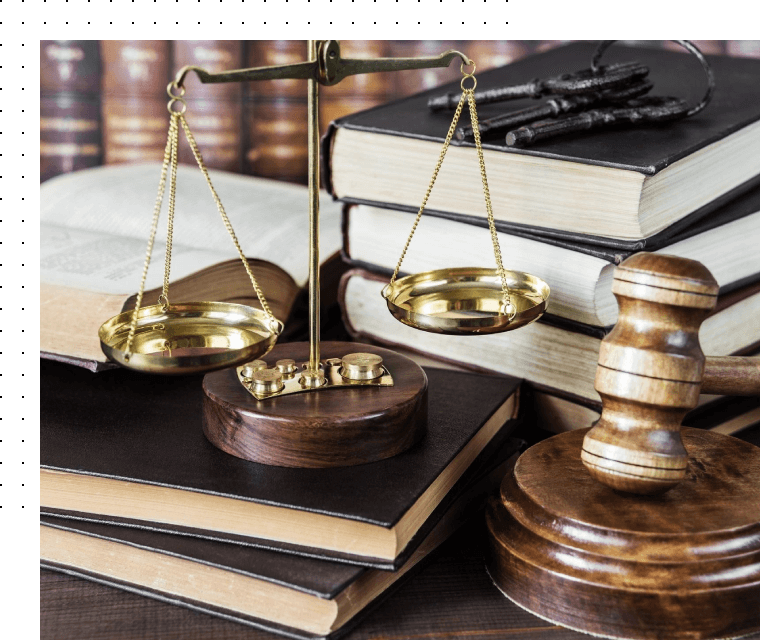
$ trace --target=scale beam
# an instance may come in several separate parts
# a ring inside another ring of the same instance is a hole
[[[458,56],[464,65],[470,65],[470,60],[466,55],[456,50],[450,50],[437,56],[412,58],[341,59],[339,42],[332,40],[316,41],[317,52],[316,59],[294,64],[252,68],[211,73],[200,67],[194,66],[184,66],[177,74],[175,80],[177,85],[181,87],[188,73],[194,72],[202,83],[217,83],[287,79],[314,79],[320,84],[331,86],[352,75],[371,73],[446,67]]]

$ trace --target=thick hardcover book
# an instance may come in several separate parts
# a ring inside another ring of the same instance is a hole
[[[483,554],[485,532],[482,519],[475,517],[438,548],[404,584],[370,612],[361,615],[362,621],[346,636],[347,640],[437,639],[493,638],[512,640],[588,640],[588,636],[548,623],[522,609],[503,596],[494,586],[484,569]],[[184,640],[271,640],[270,636],[217,617],[199,615],[190,610],[106,587],[91,581],[82,580],[44,569],[41,573],[41,635],[45,638],[78,638],[118,640],[164,640],[180,638]]]
[[[41,508],[45,511],[99,519],[233,541],[377,566],[393,567],[420,542],[418,534],[441,504],[447,504],[483,461],[511,433],[518,408],[516,379],[429,369],[428,432],[420,443],[408,451],[382,462],[336,469],[290,469],[253,463],[229,455],[213,447],[202,434],[201,415],[202,390],[199,378],[170,379],[139,375],[123,370],[106,371],[93,378],[89,372],[52,362],[42,363],[41,436]]]
[[[611,328],[592,326],[546,314],[540,320],[518,331],[480,336],[475,339],[465,336],[446,336],[417,330],[399,323],[389,312],[380,292],[389,279],[387,275],[354,268],[343,276],[339,298],[346,328],[355,339],[393,347],[399,346],[421,354],[470,368],[517,376],[543,387],[594,402],[600,401],[594,385],[601,341]],[[700,341],[704,354],[717,356],[751,352],[760,347],[760,283],[753,283],[720,298],[716,310],[701,324]]]
[[[268,630],[298,637],[340,636],[424,560],[464,522],[480,521],[485,497],[495,490],[515,460],[524,442],[510,438],[488,466],[446,510],[438,514],[413,553],[393,571],[389,571],[276,552],[268,549],[246,547],[232,543],[171,534],[143,528],[132,528],[82,520],[41,515],[41,567],[60,571]]]
[[[494,212],[503,229],[629,250],[656,247],[713,209],[719,203],[749,188],[760,172],[760,156],[754,151],[760,143],[760,64],[758,60],[709,56],[716,80],[716,91],[710,104],[696,116],[669,123],[591,131],[538,142],[524,150],[507,147],[503,134],[484,138],[485,157]],[[335,121],[323,142],[327,185],[335,197],[345,201],[378,204],[416,211],[439,154],[452,114],[428,111],[427,98],[459,89],[459,81]],[[428,212],[440,215],[485,217],[482,188],[472,142],[453,141],[428,202]],[[706,80],[696,60],[678,52],[652,48],[615,46],[605,54],[604,62],[637,60],[649,66],[655,94],[680,96],[695,104],[705,90]],[[575,43],[517,61],[502,68],[478,74],[478,89],[491,89],[588,67],[596,43]],[[511,110],[538,104],[530,99],[498,104],[482,104],[478,110],[480,120]]]
[[[613,266],[631,255],[631,251],[623,251],[526,234],[498,232],[499,241],[507,268],[528,272],[545,280],[551,286],[548,313],[595,326],[609,326],[617,321],[617,304],[611,291]],[[760,279],[760,261],[757,255],[757,245],[760,238],[760,186],[754,188],[682,231],[657,251],[697,260],[709,268],[719,283],[722,295]],[[456,221],[432,217],[422,220],[402,266],[404,272],[410,273],[450,267],[494,265],[486,220],[474,219]],[[343,256],[354,266],[380,272],[393,271],[412,224],[412,216],[397,210],[366,205],[343,205]]]

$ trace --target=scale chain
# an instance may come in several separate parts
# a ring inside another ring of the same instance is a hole
[[[163,286],[158,301],[164,312],[169,309],[169,288],[176,195],[176,182],[178,162],[178,151],[179,129],[181,125],[197,163],[207,183],[218,210],[252,284],[254,290],[263,309],[273,324],[279,323],[272,312],[247,260],[220,199],[212,183],[200,151],[184,115],[186,105],[183,99],[184,87],[176,97],[172,92],[173,82],[167,90],[171,98],[168,107],[171,117],[156,201],[154,207],[151,229],[138,291],[130,325],[125,351],[125,360],[129,361],[137,325],[138,317],[144,294],[145,284],[150,263],[159,219],[166,187],[167,175],[170,166],[168,219]],[[172,105],[179,101],[183,107],[181,111],[174,110]]]
[[[176,181],[178,161],[178,151],[179,129],[177,125],[177,121],[184,117],[180,114],[174,115],[174,112],[171,117],[174,122],[172,144],[171,173],[169,188],[169,200],[167,224],[167,238],[166,243],[164,277],[162,291],[159,301],[162,305],[163,310],[167,311],[170,305],[168,296],[169,290],[169,285],[173,239],[173,224],[175,211],[176,193]]]
[[[412,228],[390,281],[392,285],[397,278],[403,261],[413,236],[419,223],[441,167],[452,138],[465,101],[465,93],[463,92],[458,104],[438,159],[433,175],[415,219]]]
[[[197,144],[186,120],[181,113],[179,119],[199,167],[205,178],[220,215],[241,259],[262,307],[271,320],[276,320],[257,281],[243,252],[233,228],[219,197],[214,188]]]
[[[390,280],[390,285],[396,281],[403,261],[429,198],[453,136],[466,99],[468,103],[478,157],[487,213],[489,228],[498,272],[500,276],[503,299],[503,310],[510,320],[516,315],[516,309],[511,300],[506,274],[503,264],[501,251],[496,230],[487,178],[476,109],[474,93],[477,82],[474,76],[475,64],[470,60],[473,67],[472,73],[464,73],[464,63],[461,68],[464,76],[461,82],[462,94],[458,103],[430,182],[393,274]],[[464,88],[464,81],[470,77],[473,81],[473,86],[469,88]]]
[[[509,290],[507,283],[505,270],[503,266],[501,251],[496,230],[489,189],[487,179],[483,152],[480,135],[474,95],[474,87],[463,91],[467,95],[471,119],[479,162],[482,182],[488,218],[489,227],[498,271],[500,275],[504,300],[505,311],[513,316],[516,311],[512,305]]]
[[[131,354],[131,349],[135,334],[138,316],[144,293],[145,283],[151,259],[153,247],[165,191],[167,174],[172,157],[173,140],[178,132],[177,118],[172,114],[164,155],[157,195],[155,202],[151,227],[140,283],[132,316],[125,352],[125,360],[129,361]]]

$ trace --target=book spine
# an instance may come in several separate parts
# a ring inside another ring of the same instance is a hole
[[[103,139],[106,164],[152,161],[161,161],[163,158],[168,126],[167,98],[166,89],[169,78],[170,41],[101,41],[101,55],[103,63],[103,97],[102,101]]]
[[[102,150],[100,115],[100,57],[97,41],[40,41],[40,180],[44,181],[60,174],[101,164]]]
[[[163,151],[165,122],[158,128],[158,115],[163,116],[165,84],[168,80],[169,43],[157,41],[89,41],[60,41],[40,41],[41,135],[41,176],[43,180],[60,173],[101,164],[103,153],[102,115],[109,114],[103,126],[109,132],[106,157],[108,163],[159,159],[158,146]],[[291,99],[302,102],[306,93],[305,80],[284,80],[255,83],[247,96],[259,105],[248,104],[243,118],[242,89],[238,82],[203,86],[192,73],[188,77],[190,119],[208,166],[234,170],[259,171],[263,174],[304,181],[305,170],[286,166],[288,154],[300,168],[305,143],[271,141],[249,121],[256,114],[265,115],[271,100]],[[337,118],[459,77],[455,63],[449,69],[410,71],[392,74],[369,74],[353,76],[322,93],[320,120],[323,132]],[[428,41],[372,41],[362,44],[355,41],[342,41],[343,57],[359,57],[437,55],[449,48],[457,48],[475,61],[479,71],[508,64],[531,53],[553,49],[564,41]],[[176,41],[172,46],[175,68],[190,62],[213,71],[244,66],[243,43],[236,41]],[[303,41],[259,41],[250,43],[248,61],[255,65],[291,64],[305,60],[306,50]],[[700,40],[695,42],[704,53],[760,58],[760,40]],[[188,147],[180,143],[180,161],[195,162]],[[109,58],[102,77],[105,99],[101,101],[101,59]],[[670,41],[660,41],[661,48],[682,50],[680,46]],[[93,118],[92,103],[103,104],[100,114]],[[272,118],[261,126],[264,132],[272,130]],[[252,139],[255,134],[263,137],[260,145]],[[286,115],[295,118],[296,108]],[[322,175],[330,173],[326,164]]]
[[[187,75],[186,84],[187,119],[206,165],[210,167],[239,173],[242,168],[242,83],[202,84],[193,73]],[[186,65],[198,66],[212,73],[240,68],[244,65],[243,43],[239,41],[210,40],[206,41],[173,41],[173,66],[176,71]],[[189,145],[184,141],[179,144],[179,162],[195,165],[196,161]]]
[[[307,123],[306,80],[276,80],[267,82],[249,83],[243,110],[244,123],[247,136],[244,164],[248,173],[271,178],[306,184],[308,179]],[[249,43],[247,66],[253,67],[291,64],[307,60],[306,41],[255,41]]]
[[[42,40],[40,44],[40,87],[42,95],[54,95],[61,92],[94,95],[100,94],[100,76],[101,70],[100,55],[97,41],[68,41],[64,40],[48,41]]]

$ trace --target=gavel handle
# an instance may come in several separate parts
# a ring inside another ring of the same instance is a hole
[[[705,367],[701,389],[702,393],[722,395],[738,395],[747,396],[760,395],[760,357],[724,356],[726,357],[707,357]]]

